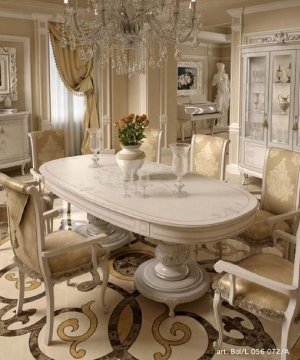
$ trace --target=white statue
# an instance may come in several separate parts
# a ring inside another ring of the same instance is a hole
[[[222,116],[219,120],[217,126],[226,127],[228,126],[228,113],[230,101],[230,84],[228,74],[225,73],[225,64],[221,63],[216,64],[218,71],[213,77],[212,86],[217,86],[217,92],[215,100],[217,104],[218,111],[222,112]]]

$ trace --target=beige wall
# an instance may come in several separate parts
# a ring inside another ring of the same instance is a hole
[[[273,30],[280,30],[287,29],[300,28],[300,6],[296,7],[285,8],[277,10],[252,14],[245,14],[243,17],[243,33],[254,32],[266,31]]]

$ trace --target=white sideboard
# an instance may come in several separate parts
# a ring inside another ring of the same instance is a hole
[[[2,169],[20,165],[21,167],[22,175],[24,175],[24,170],[26,163],[30,162],[29,147],[28,134],[28,130],[29,112],[16,112],[18,113],[0,114],[0,169]]]

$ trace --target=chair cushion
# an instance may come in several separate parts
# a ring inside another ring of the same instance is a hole
[[[256,213],[255,219],[251,226],[244,232],[244,236],[245,234],[247,238],[247,240],[252,240],[256,241],[265,240],[271,237],[271,232],[270,227],[266,224],[266,220],[270,217],[275,215],[265,210],[258,210]],[[279,229],[287,232],[291,231],[289,226],[285,221],[281,221],[275,225],[274,229]]]
[[[71,271],[76,271],[76,269],[85,268],[92,268],[92,245],[88,245],[77,249],[69,251],[57,256],[49,258],[48,262],[51,273],[53,273],[53,277],[57,278],[66,274]],[[62,230],[53,232],[45,236],[45,244],[46,250],[50,250],[59,247],[63,244],[65,245],[70,244],[70,245],[75,241],[82,240],[83,243],[86,238],[82,235],[76,232],[67,230]],[[99,258],[106,254],[106,252],[99,243],[97,247],[97,258]]]
[[[289,298],[288,296],[246,280],[236,277],[236,296],[234,301],[234,305],[240,307],[257,315],[269,318],[270,319],[281,318],[288,305]],[[258,254],[241,261],[238,265],[254,273],[276,281],[277,281],[287,284],[292,284],[293,268],[293,264],[287,260],[278,256],[269,254]],[[221,292],[221,296],[228,301],[229,298],[230,282],[228,274],[224,274],[215,284],[217,289]]]

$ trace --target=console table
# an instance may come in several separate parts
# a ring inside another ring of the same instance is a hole
[[[145,162],[142,169],[150,172],[150,182],[147,188],[148,197],[141,197],[133,193],[128,197],[128,182],[124,191],[124,184],[121,180],[121,172],[118,167],[114,155],[100,155],[101,168],[89,168],[92,161],[91,155],[86,155],[55,160],[41,166],[40,171],[44,179],[46,187],[57,195],[89,213],[122,228],[159,240],[159,244],[156,250],[156,258],[143,263],[136,271],[134,279],[135,285],[140,293],[153,300],[168,304],[170,311],[170,316],[174,315],[174,309],[177,304],[192,301],[201,297],[207,291],[209,284],[209,279],[205,270],[189,257],[189,245],[218,241],[242,232],[253,222],[258,204],[255,197],[247,192],[220,181],[215,180],[193,173],[189,173],[184,177],[185,189],[188,193],[187,197],[177,198],[173,194],[175,179],[170,167],[152,162]]]

